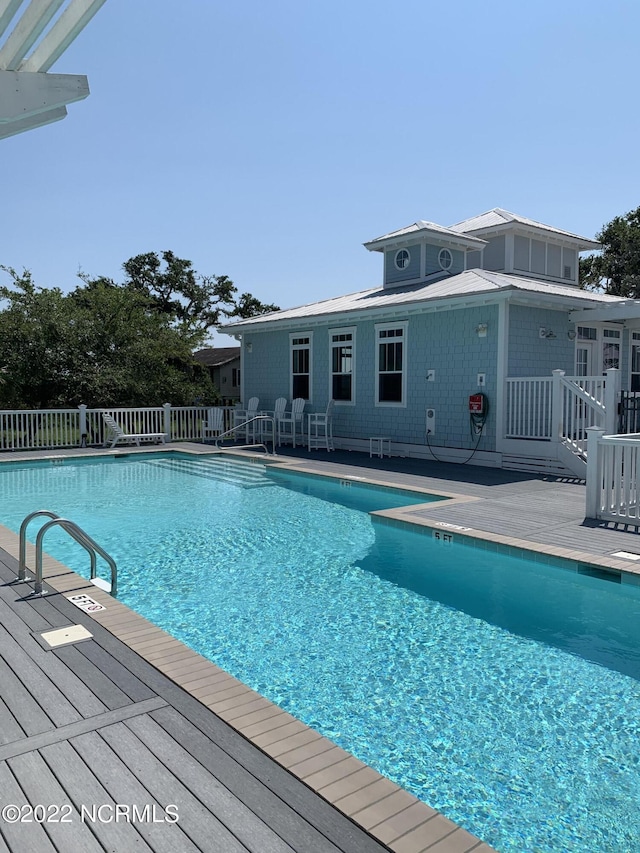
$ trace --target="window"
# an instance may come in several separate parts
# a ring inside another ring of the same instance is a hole
[[[594,328],[578,326],[577,331],[577,336],[578,340],[597,340],[597,330]]]
[[[640,391],[640,332],[632,332],[631,353],[631,385],[630,390],[635,392]]]
[[[603,350],[602,367],[603,373],[610,368],[619,368],[620,364],[620,330],[603,329]]]
[[[355,357],[355,328],[340,329],[330,330],[330,362],[331,366],[330,383],[330,398],[339,403],[355,403],[354,373]]]
[[[449,270],[453,263],[453,258],[452,254],[450,250],[445,248],[441,248],[439,252],[438,257],[438,262],[441,269],[445,270]]]
[[[376,379],[377,383],[376,394],[376,404],[406,406],[406,383],[405,354],[407,322],[392,324],[376,325]]]
[[[403,270],[409,265],[411,257],[410,252],[406,249],[402,249],[397,252],[396,253],[394,261],[395,265],[398,270]]]
[[[240,386],[240,368],[232,368],[232,387],[236,388]]]
[[[308,401],[311,399],[311,345],[312,337],[311,333],[295,333],[290,336],[291,362],[291,398],[295,399],[300,397]]]

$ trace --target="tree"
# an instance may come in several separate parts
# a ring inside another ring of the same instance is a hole
[[[9,267],[0,267],[12,279],[10,286],[0,287],[0,298],[5,304],[0,316],[0,407],[6,408],[47,408],[75,406],[83,402],[91,407],[158,405],[168,401],[175,405],[210,404],[218,397],[206,368],[194,361],[193,350],[203,342],[210,327],[224,316],[250,316],[276,307],[264,305],[248,293],[236,298],[237,289],[227,276],[201,277],[193,269],[191,263],[164,251],[161,259],[155,254],[139,255],[123,264],[127,277],[121,286],[104,277],[94,279],[81,275],[83,283],[70,293],[36,286],[27,270],[21,275]]]
[[[263,303],[247,292],[236,297],[237,289],[229,277],[212,275],[208,276],[201,275],[194,270],[191,261],[179,258],[170,251],[163,251],[161,257],[156,253],[140,254],[126,261],[123,265],[126,276],[123,286],[147,297],[151,309],[168,316],[172,326],[179,328],[182,334],[191,338],[194,348],[204,342],[210,329],[218,324],[226,317],[239,316],[243,318],[278,310],[277,306]],[[83,274],[81,278],[89,285],[105,283],[105,279],[92,280]]]
[[[580,259],[580,282],[582,287],[593,290],[603,290],[608,294],[636,299],[640,297],[640,207],[622,216],[617,216],[603,227],[595,237],[603,246],[601,253]]]

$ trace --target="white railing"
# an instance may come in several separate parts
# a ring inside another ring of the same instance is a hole
[[[505,437],[512,439],[531,439],[562,442],[571,450],[583,454],[586,449],[586,429],[595,426],[614,432],[617,413],[617,397],[619,390],[619,370],[613,369],[608,371],[606,376],[566,376],[563,370],[554,370],[551,377],[507,378],[506,383],[506,412]]]
[[[547,440],[551,439],[552,417],[552,401],[553,377],[532,377],[530,378],[507,378],[506,422],[505,437]]]
[[[169,404],[157,407],[91,408],[82,405],[75,409],[53,410],[22,410],[0,411],[0,450],[24,450],[66,448],[82,446],[101,446],[105,444],[107,433],[102,413],[111,414],[126,434],[164,432],[168,441],[200,440],[202,436],[202,423],[210,407],[195,406],[189,407],[174,407]],[[225,425],[231,424],[233,407],[223,406]]]
[[[640,460],[640,434],[620,435],[605,435],[602,429],[590,428],[588,441],[587,474],[586,517],[624,523],[640,527],[639,484]]]
[[[554,379],[557,372],[561,393],[561,418],[558,425],[558,434],[560,441],[572,451],[585,456],[587,444],[587,430],[591,427],[605,428],[605,400],[606,377],[567,377],[560,371],[554,371]]]

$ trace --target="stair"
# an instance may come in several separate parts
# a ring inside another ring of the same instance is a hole
[[[258,463],[252,463],[212,457],[205,458],[161,458],[144,460],[144,464],[150,465],[187,474],[238,486],[244,489],[270,487],[276,484],[266,476],[266,467]]]

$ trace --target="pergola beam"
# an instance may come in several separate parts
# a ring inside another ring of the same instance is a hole
[[[65,0],[31,0],[31,2],[0,50],[0,70],[16,71],[27,54]]]
[[[19,67],[19,71],[46,72],[52,66],[107,0],[71,0],[70,4],[28,58]]]
[[[60,106],[35,115],[5,123],[0,123],[0,139],[2,139],[19,134],[25,131],[61,120],[67,115],[66,107]]]
[[[0,0],[0,36],[3,35],[22,2],[22,0]]]

